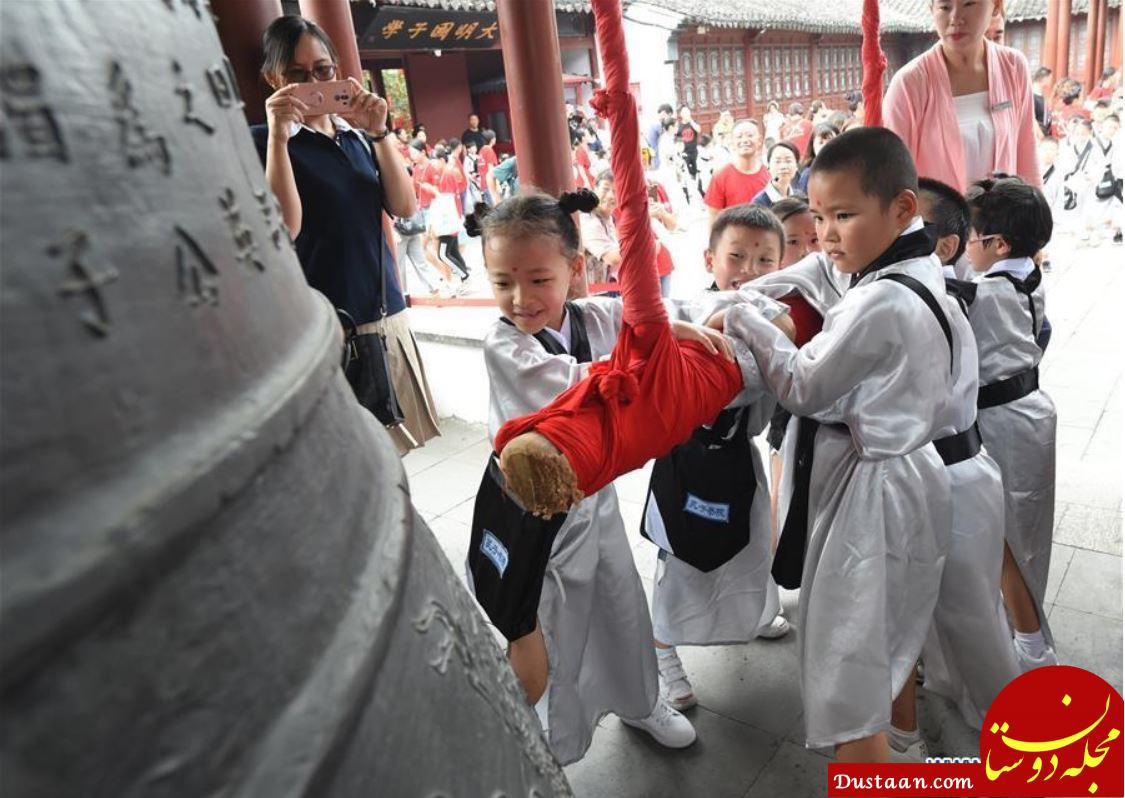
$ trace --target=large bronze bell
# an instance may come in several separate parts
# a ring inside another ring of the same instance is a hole
[[[2,271],[0,417],[2,513],[0,595],[0,790],[6,796],[512,796],[570,794],[566,782],[483,619],[412,507],[402,467],[387,435],[354,401],[340,371],[341,333],[331,306],[306,286],[246,127],[236,84],[203,0],[6,0],[0,4],[0,195]]]

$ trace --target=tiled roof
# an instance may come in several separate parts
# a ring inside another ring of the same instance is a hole
[[[1041,19],[1047,17],[1047,0],[1005,0],[1005,7],[1007,19],[1015,21],[1026,19]],[[1086,14],[1089,9],[1089,0],[1072,0],[1071,14]],[[1108,4],[1109,8],[1119,8],[1122,0],[1109,0]]]
[[[380,0],[376,3],[371,0],[352,0],[352,2],[365,2],[377,5],[400,6],[458,11],[489,12],[495,11],[496,5],[495,0]],[[583,12],[587,13],[591,10],[589,0],[554,0],[556,9],[563,12]]]
[[[1042,19],[1047,15],[1047,0],[1005,0],[1005,10],[1007,19],[1011,21]],[[881,8],[890,8],[911,18],[923,21],[928,25],[931,17],[930,8],[930,0],[880,0]],[[1089,0],[1072,0],[1071,14],[1086,14],[1089,8]],[[1109,0],[1108,5],[1112,8],[1119,8],[1122,0]]]
[[[805,0],[634,0],[633,6],[647,5],[683,15],[687,24],[700,24],[721,27],[774,29],[828,33],[839,32],[859,33],[863,0],[831,0],[827,2],[809,2]],[[886,1],[880,5],[881,29],[886,32],[922,32],[931,28],[927,0],[905,0],[905,4],[924,6],[925,15],[905,13]]]
[[[682,15],[685,22],[723,27],[776,29],[815,32],[859,32],[863,0],[834,0],[810,3],[806,0],[624,0],[626,5],[649,6]],[[881,29],[886,32],[925,32],[931,30],[930,0],[880,0]],[[466,11],[495,11],[496,0],[351,0],[357,3]],[[1007,18],[1012,21],[1046,18],[1047,0],[1005,0]],[[554,0],[556,8],[563,12],[590,13],[590,0]],[[1086,14],[1090,0],[1072,0],[1072,14]],[[1122,0],[1109,0],[1108,7],[1119,8]]]

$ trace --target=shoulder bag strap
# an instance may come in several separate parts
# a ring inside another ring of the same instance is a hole
[[[571,323],[571,347],[573,355],[579,363],[590,363],[593,359],[586,324],[585,313],[578,303],[567,300],[566,305]]]
[[[944,313],[938,304],[936,299],[926,286],[915,278],[909,275],[900,273],[892,273],[881,276],[878,280],[890,280],[905,286],[921,298],[931,311],[938,322],[946,339],[950,352],[950,372],[953,373],[953,339],[950,325]]]

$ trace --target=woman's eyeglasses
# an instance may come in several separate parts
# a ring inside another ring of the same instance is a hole
[[[299,68],[294,68],[286,70],[284,74],[287,80],[292,83],[305,83],[310,82],[310,78],[319,81],[331,81],[336,77],[337,71],[337,64],[321,64],[315,66],[310,70]]]

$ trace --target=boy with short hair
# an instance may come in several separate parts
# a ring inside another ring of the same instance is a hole
[[[941,438],[934,442],[949,472],[953,504],[951,544],[942,577],[932,628],[923,651],[926,688],[956,702],[965,722],[979,731],[989,706],[1002,689],[1020,673],[1007,620],[996,599],[1000,595],[1004,542],[1004,494],[999,467],[982,445],[977,423],[978,361],[976,340],[961,302],[967,293],[952,280],[945,304],[958,354],[953,392]],[[919,178],[922,219],[936,228],[936,253],[948,277],[952,277],[953,265],[964,252],[970,227],[969,206],[960,192],[935,179]],[[902,707],[891,734],[891,745],[913,742],[913,701]]]
[[[725,209],[714,218],[710,233],[708,247],[704,254],[706,271],[715,277],[711,290],[738,290],[742,284],[778,270],[784,245],[784,229],[776,217],[765,208],[748,204],[742,204]]]
[[[734,472],[754,484],[745,522],[749,527],[748,543],[725,562],[706,572],[661,548],[651,597],[654,639],[661,680],[672,706],[680,711],[696,704],[693,688],[675,647],[679,645],[714,645],[747,642],[757,637],[773,639],[785,636],[791,627],[781,613],[777,585],[770,579],[771,523],[768,483],[762,459],[752,440],[766,428],[775,406],[747,349],[735,339],[738,361],[743,370],[743,390],[703,432],[709,440],[730,441],[710,447],[726,449],[728,455],[675,451],[657,462],[645,507],[644,523],[647,537],[656,540],[668,537],[665,530],[677,521],[668,515],[691,512],[670,484],[696,479],[717,491],[706,498],[727,508],[726,523],[707,527],[708,537],[738,533],[730,528],[738,501],[723,494],[723,480],[731,474],[702,475],[711,467]],[[758,206],[742,205],[722,210],[713,223],[705,258],[706,270],[714,276],[714,284],[691,300],[675,303],[682,321],[702,324],[733,303],[750,302],[771,318],[786,314],[784,306],[754,292],[736,290],[756,276],[776,270],[784,248],[783,229],[773,214]],[[687,467],[702,473],[680,478],[675,471]],[[772,323],[785,327],[781,319]]]
[[[1000,467],[1005,493],[1005,540],[1003,590],[1015,629],[1015,649],[1022,670],[1058,663],[1043,607],[1051,553],[1054,513],[1056,410],[1050,398],[1038,386],[1038,366],[1043,353],[1038,341],[1044,321],[1045,301],[1042,274],[1032,258],[1049,242],[1053,231],[1052,213],[1042,193],[1017,177],[974,182],[966,196],[971,212],[971,234],[966,251],[978,277],[967,313],[978,343],[981,385],[978,400],[978,421],[983,441]]]
[[[887,761],[892,702],[911,676],[930,624],[950,536],[951,514],[948,472],[931,441],[939,436],[951,385],[951,350],[944,310],[937,305],[946,291],[931,239],[917,213],[917,174],[909,152],[897,136],[883,128],[856,128],[825,144],[813,165],[808,189],[822,249],[851,283],[843,298],[826,312],[822,331],[799,350],[748,305],[737,305],[726,311],[725,330],[749,345],[765,381],[783,406],[798,417],[791,497],[773,570],[781,586],[801,585],[798,622],[807,746],[834,746],[841,761]]]

